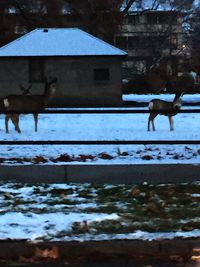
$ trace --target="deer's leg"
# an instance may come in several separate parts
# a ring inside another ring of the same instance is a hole
[[[8,122],[9,122],[10,114],[6,114],[5,117],[5,125],[6,133],[9,133]]]
[[[10,118],[11,116],[11,120],[15,127],[15,130],[19,133],[21,133],[21,131],[19,127],[19,114],[11,114]]]
[[[150,131],[150,124],[151,122],[153,131],[155,131],[154,118],[155,120],[155,117],[159,114],[154,113],[150,113],[148,121],[148,131]]]
[[[38,116],[38,115],[39,114],[35,113],[32,115],[34,116],[35,126],[35,132],[37,132]]]
[[[169,116],[168,118],[169,118],[170,127],[170,131],[173,131],[174,129],[174,127],[173,116]]]
[[[154,120],[156,116],[152,119],[152,126],[154,132],[155,130]]]
[[[150,116],[149,114],[148,123],[148,131],[150,131],[150,125],[151,119],[150,121]]]

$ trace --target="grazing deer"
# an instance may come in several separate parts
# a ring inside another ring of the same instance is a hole
[[[9,133],[8,124],[10,117],[12,121],[15,126],[15,129],[19,134],[21,131],[19,127],[19,114],[25,112],[29,113],[33,113],[35,124],[35,131],[37,132],[38,117],[38,113],[44,109],[55,93],[56,89],[55,85],[57,81],[57,78],[54,78],[49,81],[50,82],[46,81],[45,86],[44,93],[41,95],[9,95],[5,98],[4,99],[4,105],[6,109],[6,111],[12,112],[14,113],[7,113],[5,119],[5,123],[6,133]]]
[[[150,111],[150,114],[148,120],[148,131],[150,131],[150,122],[152,125],[153,131],[155,131],[154,119],[155,119],[157,115],[164,115],[168,117],[169,119],[170,126],[170,130],[173,131],[174,129],[173,116],[175,116],[177,114],[181,107],[181,98],[183,94],[184,93],[180,94],[176,94],[173,101],[171,102],[166,101],[158,99],[152,99],[149,103],[148,107]]]

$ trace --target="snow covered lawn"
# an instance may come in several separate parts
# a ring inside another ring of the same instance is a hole
[[[106,185],[100,186],[92,184],[34,185],[25,185],[14,183],[2,184],[0,186],[0,240],[5,239],[56,240],[69,240],[140,239],[151,240],[159,238],[190,237],[200,237],[200,184],[158,185],[152,185],[144,184],[139,186],[133,185]],[[10,125],[10,133],[6,134],[4,128],[4,116],[0,116],[1,140],[147,140],[199,140],[200,127],[199,118],[200,114],[188,114],[180,113],[175,118],[175,131],[169,132],[168,118],[160,116],[155,121],[157,132],[147,132],[147,124],[148,114],[40,114],[38,134],[34,132],[34,123],[32,115],[21,115],[20,123],[22,134],[15,133],[13,126]],[[74,164],[78,162],[96,164],[104,162],[110,164],[143,163],[200,163],[200,145],[133,145],[81,146],[63,145],[19,146],[3,145],[0,151],[0,164],[60,164],[69,163]]]
[[[22,133],[18,135],[10,121],[10,133],[6,135],[4,127],[4,115],[1,115],[0,120],[1,131],[0,132],[1,140],[184,140],[200,140],[200,113],[180,113],[174,117],[175,131],[170,132],[168,118],[164,116],[158,116],[155,120],[156,132],[147,132],[147,126],[148,114],[39,114],[38,132],[34,133],[34,121],[32,115],[20,115],[20,125]],[[199,163],[200,159],[200,145],[106,145],[102,146],[94,145],[53,145],[49,146],[45,145],[35,146],[26,145],[20,146],[13,146],[3,145],[0,151],[0,163],[3,164],[40,164],[62,164],[71,162],[73,165],[77,162],[91,162],[91,164],[106,163],[110,164],[127,163],[173,163],[177,162],[194,163]],[[198,101],[199,95],[184,96],[182,100],[193,102]],[[133,96],[143,101],[148,102],[153,96],[148,96]],[[173,94],[163,96],[154,96],[168,100],[173,98]],[[183,107],[183,109],[189,109],[189,107]]]
[[[0,184],[0,240],[11,239],[25,239],[39,241],[46,240],[50,241],[91,240],[124,239],[138,239],[151,240],[163,238],[171,239],[175,237],[200,237],[200,183],[169,185],[151,185],[147,184],[139,185],[112,185],[106,184],[102,186],[93,184],[43,185],[25,185],[14,183],[7,184]]]

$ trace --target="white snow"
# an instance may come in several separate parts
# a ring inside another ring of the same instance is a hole
[[[0,224],[1,228],[0,233],[0,240],[8,238],[15,239],[27,239],[32,240],[46,237],[51,234],[60,232],[61,231],[65,231],[70,230],[72,223],[87,220],[88,222],[93,221],[99,221],[107,219],[118,219],[118,216],[115,214],[98,214],[96,213],[92,214],[69,212],[71,213],[66,214],[58,212],[54,213],[46,213],[42,214],[30,213],[8,212],[1,217]],[[49,223],[52,227],[51,231],[46,229],[49,225]],[[69,241],[74,239],[69,237]]]
[[[0,240],[11,239],[24,239],[38,242],[43,240],[58,241],[68,241],[75,240],[79,241],[92,240],[125,239],[140,239],[144,240],[167,239],[172,239],[176,237],[188,238],[189,237],[200,237],[200,229],[192,229],[188,231],[179,230],[175,231],[152,232],[137,230],[124,233],[117,233],[117,229],[111,233],[97,232],[93,226],[96,223],[105,223],[109,224],[109,221],[119,223],[123,223],[123,213],[126,209],[127,203],[119,201],[121,207],[119,213],[113,212],[112,213],[100,212],[101,208],[107,203],[100,203],[98,198],[96,198],[96,192],[94,188],[90,187],[90,184],[65,184],[47,185],[38,185],[36,186],[7,183],[8,184],[0,184],[0,190],[1,194],[0,201]],[[183,214],[181,222],[187,225],[188,222],[199,222],[199,217],[195,218],[190,218],[185,219]],[[90,198],[86,197],[81,200],[78,196],[80,192],[86,191],[91,188],[90,194]],[[73,233],[74,226],[77,225],[78,229],[84,229],[84,223],[86,223],[89,231]],[[117,186],[110,185],[106,185],[101,189],[106,190],[117,188]],[[152,223],[160,220],[154,214],[152,217]],[[197,194],[191,194],[187,197],[195,198]],[[129,192],[128,188],[124,188],[128,197]],[[54,196],[53,190],[59,190]],[[56,202],[62,203],[62,205],[55,205]],[[152,190],[150,184],[148,189]],[[66,201],[69,201],[70,205],[68,205]],[[199,186],[197,182],[195,186]],[[124,221],[125,224],[129,221]],[[146,218],[148,220],[148,213]],[[65,191],[69,189],[70,191]]]
[[[4,114],[0,118],[1,140],[96,140],[200,140],[200,125],[199,121],[200,113],[179,113],[174,118],[175,130],[170,132],[168,118],[164,116],[158,116],[155,120],[156,131],[147,132],[147,127],[148,113],[146,114],[39,114],[38,132],[34,133],[34,121],[32,115],[20,115],[20,127],[23,133],[19,134],[15,131],[11,121],[9,125],[10,133],[6,135],[4,127]],[[200,145],[36,145],[32,146],[28,145],[1,145],[0,157],[7,161],[2,163],[16,163],[10,158],[33,158],[37,156],[41,156],[47,159],[47,164],[60,164],[60,162],[56,163],[52,163],[49,159],[58,157],[62,154],[66,154],[77,157],[80,155],[90,155],[95,156],[93,160],[88,159],[86,162],[96,163],[114,163],[118,164],[129,163],[175,163],[179,162],[184,163],[199,163],[200,157]],[[133,99],[148,102],[153,96],[128,96]],[[199,95],[190,96],[184,95],[182,101],[198,101]],[[109,160],[102,159],[98,154],[105,152],[114,158]],[[156,97],[169,100],[174,97],[169,95],[161,96],[155,96]],[[146,155],[150,155],[152,159],[147,161],[141,158]],[[71,164],[77,164],[75,159]],[[192,107],[183,107],[183,109],[188,109]],[[196,110],[200,108],[199,106],[195,106]],[[67,162],[61,162],[63,165]],[[23,164],[31,164],[28,162]],[[125,151],[127,155],[123,154]],[[129,108],[130,110],[135,108]]]
[[[44,238],[48,240],[48,238],[62,231],[66,233],[62,238],[62,241],[73,241],[102,240],[111,240],[122,239],[131,240],[136,239],[149,240],[149,241],[157,239],[172,239],[177,237],[188,238],[196,237],[200,237],[200,230],[196,229],[186,232],[181,231],[173,232],[158,232],[152,233],[138,230],[133,233],[119,234],[104,234],[106,233],[99,234],[87,233],[78,236],[74,235],[74,236],[67,235],[67,231],[70,231],[72,223],[77,222],[81,222],[85,220],[89,223],[91,222],[111,219],[114,220],[118,220],[118,215],[114,214],[100,214],[72,213],[66,214],[62,213],[34,214],[36,213],[25,214],[17,212],[10,212],[3,215],[0,221],[1,230],[0,231],[0,240],[8,239],[19,239],[36,240],[40,241],[44,239]],[[53,237],[53,241],[59,241],[60,238]],[[52,229],[48,229],[49,225],[51,225]]]
[[[175,117],[175,131],[170,132],[167,118],[163,116],[159,116],[155,121],[157,132],[147,132],[147,124],[148,114],[39,114],[38,134],[34,132],[34,123],[32,115],[20,115],[21,135],[14,131],[14,127],[10,125],[10,133],[6,135],[4,127],[4,115],[0,116],[1,140],[142,140],[199,140],[200,126],[199,119],[200,113],[192,114],[179,113]],[[90,162],[97,164],[102,162],[119,164],[128,163],[143,163],[147,162],[162,163],[190,162],[199,164],[200,156],[200,145],[136,145],[116,146],[112,145],[102,146],[94,146],[50,145],[32,146],[24,145],[20,146],[2,145],[0,152],[0,158],[6,158],[8,163],[15,164],[10,158],[34,157],[40,155],[46,158],[57,157],[61,154],[77,155],[84,154],[89,154],[96,155],[95,161]],[[79,212],[59,212],[60,209],[70,207],[66,204],[65,206],[59,204],[55,205],[57,212],[39,213],[30,211],[28,212],[20,212],[14,209],[9,211],[9,207],[0,206],[0,239],[23,239],[38,240],[53,237],[56,241],[56,233],[70,230],[74,222],[83,222],[84,220],[90,223],[99,220],[118,220],[118,214],[94,213],[84,213],[84,209],[97,207],[97,203],[93,202],[81,203],[82,199],[72,194],[71,200],[75,199],[81,202],[75,207]],[[125,234],[100,234],[86,233],[83,235],[74,236],[66,235],[62,236],[62,240],[79,240],[79,241],[95,239],[95,240],[112,239],[138,239],[151,240],[159,238],[194,237],[200,236],[200,230],[195,229],[191,231],[163,232],[150,233],[141,231]],[[11,185],[3,184],[0,189],[5,191],[4,195],[0,194],[0,204],[4,202],[4,196],[11,197],[9,194],[18,194],[16,199],[25,197],[31,201],[33,197],[35,188],[34,186],[25,187],[14,189]],[[35,209],[42,209],[48,207],[44,199],[50,197],[45,192],[45,188],[40,187],[46,195],[37,197],[36,203],[27,205],[24,209],[30,208]],[[98,157],[100,152],[105,152],[115,157],[111,160],[104,160]],[[198,94],[193,96],[183,96],[184,101],[195,101],[200,98]],[[137,98],[143,101],[148,102],[151,96],[133,96],[129,96],[132,100]],[[74,188],[77,186],[59,185],[53,185],[57,188]],[[142,159],[142,155],[151,155],[153,160],[147,161]],[[168,100],[174,96],[162,96],[163,99]],[[122,152],[128,152],[128,156],[122,156]],[[54,164],[50,160],[46,164]],[[194,197],[199,197],[199,194],[194,194]],[[69,164],[76,164],[75,161]],[[20,206],[23,211],[23,204]]]

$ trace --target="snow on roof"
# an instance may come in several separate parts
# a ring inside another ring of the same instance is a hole
[[[127,53],[123,51],[77,28],[49,28],[47,29],[36,29],[0,48],[0,57],[11,56],[98,56],[102,55],[107,56],[123,56]]]

